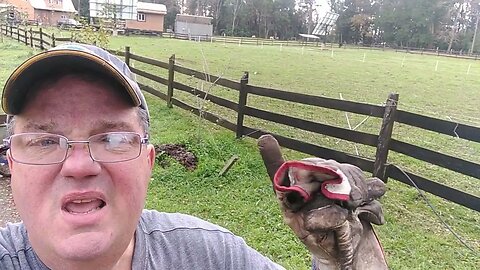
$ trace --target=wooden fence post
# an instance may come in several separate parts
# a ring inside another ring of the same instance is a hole
[[[52,49],[54,47],[56,47],[56,41],[54,33],[52,33],[51,38],[51,45]]]
[[[33,31],[31,27],[29,31],[30,33],[30,44],[32,48],[34,47],[33,42]]]
[[[28,31],[26,27],[25,26],[24,33],[24,41],[26,46],[28,46]]]
[[[167,101],[167,106],[170,108],[172,108],[172,101],[174,86],[173,88],[174,80],[174,74],[175,58],[175,54],[173,54],[169,59],[169,63],[168,70],[169,74],[168,75],[168,82]]]
[[[385,182],[387,182],[386,167],[387,160],[389,149],[389,144],[391,139],[395,117],[398,102],[399,94],[390,93],[386,102],[384,114],[382,124],[379,135],[374,165],[373,176],[381,179]]]
[[[126,65],[130,67],[130,46],[126,46],[125,49],[125,63],[128,64]]]
[[[42,28],[39,28],[39,33],[40,45],[40,49],[43,50],[44,50],[43,41],[43,33]]]
[[[249,74],[248,72],[244,72],[244,74],[241,79],[240,82],[239,96],[238,109],[237,121],[236,134],[236,138],[239,139],[242,137],[243,133],[243,128],[244,114],[245,108],[247,101],[247,97],[248,91],[247,86],[248,82]]]
[[[20,42],[20,28],[21,27],[17,26],[17,42]]]
[[[13,35],[13,27],[14,26],[10,25],[10,32],[9,36],[12,37]]]

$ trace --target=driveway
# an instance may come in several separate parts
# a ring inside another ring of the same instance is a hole
[[[15,208],[11,192],[10,183],[10,179],[7,177],[0,177],[0,227],[4,227],[7,222],[17,222],[21,220]]]

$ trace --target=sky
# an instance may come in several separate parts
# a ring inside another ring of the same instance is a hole
[[[316,8],[319,17],[323,17],[327,11],[330,11],[329,2],[328,0],[316,0],[316,4],[317,4]]]

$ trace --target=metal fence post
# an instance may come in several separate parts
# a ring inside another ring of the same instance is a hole
[[[376,153],[373,174],[373,176],[382,179],[385,183],[388,177],[386,174],[386,167],[389,149],[389,145],[392,135],[393,127],[395,120],[395,113],[396,113],[399,95],[398,94],[390,93],[386,102],[384,114],[382,124],[379,135],[378,140]]]
[[[175,54],[174,54],[169,58],[168,75],[168,82],[167,101],[167,106],[170,108],[172,108],[172,101],[174,86],[173,87],[174,81],[174,76],[175,58]]]
[[[236,132],[236,138],[238,139],[242,137],[243,133],[243,127],[244,115],[245,107],[247,103],[247,97],[248,91],[247,86],[248,82],[249,74],[248,72],[244,72],[244,74],[241,79],[240,82],[239,96],[237,121]]]

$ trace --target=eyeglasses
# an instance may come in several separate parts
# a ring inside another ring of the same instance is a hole
[[[87,143],[90,156],[95,161],[105,163],[112,163],[126,161],[134,159],[140,156],[142,145],[148,143],[148,135],[144,137],[137,133],[131,132],[109,132],[94,135],[85,140],[70,140],[64,136],[56,134],[44,133],[22,133],[13,135],[3,140],[10,148],[10,154],[13,160],[19,163],[35,165],[46,165],[62,163],[67,159],[69,149],[73,144],[82,143]]]

